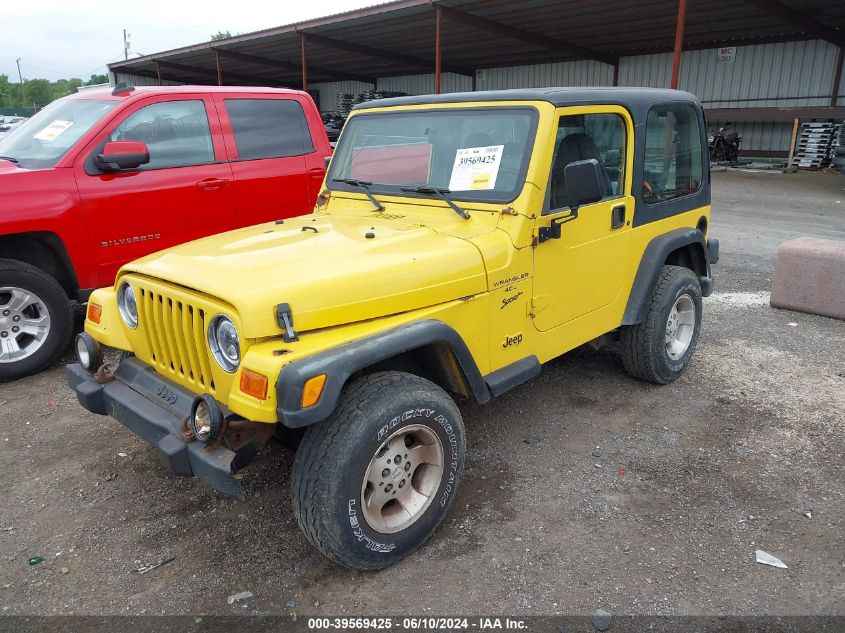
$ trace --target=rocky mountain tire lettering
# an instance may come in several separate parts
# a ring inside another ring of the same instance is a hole
[[[385,436],[400,423],[416,418],[422,417],[429,418],[434,414],[434,409],[414,409],[406,411],[400,415],[393,418],[386,424],[380,428],[377,434],[377,441],[382,441]]]
[[[457,479],[459,454],[458,453],[458,442],[452,426],[443,415],[438,415],[435,421],[439,423],[448,437],[450,450],[450,458],[448,462],[449,470],[447,481],[440,498],[441,507],[445,507],[450,496],[455,491],[455,483]]]
[[[367,549],[376,552],[385,553],[389,553],[396,547],[395,543],[380,543],[369,538],[363,531],[360,525],[355,507],[356,503],[355,499],[350,499],[348,503],[348,511],[349,519],[353,534],[358,541],[364,543]]]

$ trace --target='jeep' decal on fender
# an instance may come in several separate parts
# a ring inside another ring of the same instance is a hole
[[[507,336],[502,345],[502,349],[506,349],[510,347],[519,345],[523,339],[523,335],[520,333],[518,333],[513,336]]]

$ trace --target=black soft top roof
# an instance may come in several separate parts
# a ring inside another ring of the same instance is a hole
[[[689,92],[677,90],[649,88],[593,87],[550,87],[543,88],[466,92],[399,97],[370,101],[356,105],[352,110],[364,110],[374,108],[413,105],[441,104],[463,102],[500,101],[546,101],[558,107],[574,105],[618,105],[623,106],[636,113],[646,111],[653,103],[682,102],[693,103],[700,107],[699,99]]]

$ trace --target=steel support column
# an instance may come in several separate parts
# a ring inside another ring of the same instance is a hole
[[[442,52],[441,47],[441,33],[442,11],[440,6],[436,4],[435,9],[436,22],[435,35],[435,77],[434,79],[435,87],[434,91],[436,95],[441,93]]]
[[[307,62],[306,51],[306,39],[304,34],[300,33],[301,55],[301,67],[302,89],[303,91],[307,91],[308,87]]]
[[[686,10],[687,0],[679,0],[678,5],[678,10],[673,57],[671,83],[670,88],[677,89],[678,85],[684,34]]]
[[[837,61],[835,68],[830,105],[832,106],[836,106],[838,100],[841,82],[841,78],[843,69],[843,63],[845,60],[845,47],[839,47]]]
[[[155,64],[155,65],[157,80],[158,86],[162,86],[162,78],[160,65],[158,61],[156,59]]]
[[[219,86],[223,86],[223,79],[221,62],[219,53],[215,50],[215,57],[217,76],[217,81]]]

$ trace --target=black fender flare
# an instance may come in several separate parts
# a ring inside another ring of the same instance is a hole
[[[701,282],[703,295],[708,296],[712,293],[711,260],[711,249],[706,241],[704,233],[699,229],[686,227],[677,229],[651,239],[644,251],[631,289],[621,325],[632,325],[642,322],[645,318],[648,304],[653,294],[660,272],[670,253],[685,246],[695,245],[701,248],[700,255],[704,264],[704,270],[697,273]],[[712,241],[718,253],[718,242]]]
[[[453,353],[469,390],[481,404],[490,400],[490,392],[466,344],[455,330],[441,321],[434,319],[425,319],[393,328],[366,338],[346,343],[284,366],[279,373],[276,385],[278,419],[285,427],[300,428],[325,420],[335,409],[343,387],[354,373],[383,360],[432,344],[445,344]],[[327,377],[323,390],[316,404],[306,409],[301,409],[301,395],[305,383],[309,378],[325,373]]]

